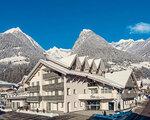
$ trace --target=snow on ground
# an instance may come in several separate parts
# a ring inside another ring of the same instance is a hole
[[[13,109],[1,109],[0,107],[0,111],[9,112],[13,111],[11,110]]]
[[[55,113],[49,113],[37,112],[39,113],[31,111],[27,111],[21,110],[23,111],[16,111],[19,112],[29,114],[39,115],[44,116],[52,117],[59,116],[59,114]]]
[[[5,58],[0,60],[0,63],[3,64],[8,64],[10,62],[13,64],[28,64],[30,62],[27,62],[25,57],[23,56],[12,56],[14,57]]]

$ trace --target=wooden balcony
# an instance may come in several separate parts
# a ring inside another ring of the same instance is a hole
[[[105,94],[80,94],[78,95],[78,99],[83,100],[96,100],[109,99],[115,99],[115,95],[114,97],[112,93],[107,93]]]
[[[61,83],[50,84],[44,85],[43,84],[42,89],[45,91],[49,91],[62,90],[64,89],[64,83],[63,82]]]
[[[133,92],[128,93],[126,92],[127,93],[123,93],[122,92],[121,97],[123,100],[129,99],[133,99],[137,97],[137,93]]]
[[[27,92],[28,91],[31,93],[39,93],[40,89],[40,86],[31,86],[27,88]]]
[[[41,101],[41,96],[28,96],[26,100],[28,101],[26,102],[32,102],[36,101],[37,102]]]
[[[47,100],[52,101],[59,101],[64,100],[64,95],[57,95],[55,96],[42,96],[42,100],[49,101]]]
[[[59,75],[53,72],[51,73],[49,73],[43,74],[43,79],[47,81],[48,80],[59,79],[61,77]]]

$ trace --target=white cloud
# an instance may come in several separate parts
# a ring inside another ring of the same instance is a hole
[[[128,27],[130,30],[130,34],[135,34],[146,33],[150,33],[150,24],[148,23],[147,23],[142,22],[138,23],[132,26],[128,26]]]

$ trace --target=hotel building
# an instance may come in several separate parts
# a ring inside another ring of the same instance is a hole
[[[71,55],[61,59],[57,61],[51,60],[46,61],[44,60],[40,60],[29,74],[23,79],[21,88],[23,88],[23,91],[19,93],[26,93],[26,96],[16,93],[16,97],[10,97],[9,99],[12,104],[12,108],[21,107],[27,104],[30,106],[30,110],[34,110],[38,109],[48,111],[46,112],[55,111],[70,112],[82,110],[114,110],[114,111],[126,109],[131,107],[134,105],[137,94],[138,87],[134,73],[130,70],[119,71],[117,72],[106,73],[105,65],[102,59],[89,58],[85,56],[79,57],[76,55]]]

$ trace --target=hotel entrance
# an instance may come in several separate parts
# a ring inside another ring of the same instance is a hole
[[[100,101],[98,100],[87,100],[86,103],[86,110],[99,110],[100,108]]]

